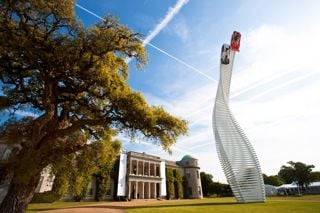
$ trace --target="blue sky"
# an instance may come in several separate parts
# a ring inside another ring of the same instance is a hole
[[[142,70],[136,70],[134,61],[130,61],[130,77],[128,82],[133,89],[144,94],[149,103],[162,106],[171,113],[188,121],[190,129],[188,136],[179,138],[177,144],[171,148],[174,154],[170,155],[162,151],[161,147],[138,138],[132,143],[128,138],[121,136],[124,150],[131,151],[145,152],[173,160],[180,160],[185,154],[190,154],[199,160],[201,170],[212,174],[215,181],[226,182],[217,156],[212,128],[212,113],[219,75],[220,48],[223,43],[229,43],[232,32],[236,30],[242,33],[241,51],[236,55],[231,86],[231,99],[229,104],[235,117],[244,130],[256,151],[263,171],[268,175],[276,175],[282,165],[291,160],[316,165],[315,170],[320,170],[319,145],[320,133],[319,129],[320,111],[320,72],[319,68],[320,32],[320,1],[314,0],[303,1],[293,0],[272,1],[262,0],[241,0],[235,1],[207,0],[77,0],[76,14],[86,26],[99,22],[98,16],[102,17],[106,14],[111,14],[119,18],[120,22],[145,36],[149,62]]]
[[[319,38],[320,32],[320,2],[315,0],[301,1],[289,1],[245,0],[241,1],[183,0],[135,0],[131,1],[115,0],[77,0],[76,13],[87,26],[100,20],[83,9],[83,7],[99,16],[109,13],[119,18],[121,23],[144,35],[147,41],[146,48],[148,52],[149,62],[140,72],[135,69],[134,61],[130,61],[130,77],[128,82],[132,88],[144,94],[150,104],[163,106],[172,114],[188,120],[190,129],[189,136],[179,138],[177,144],[171,148],[174,154],[170,155],[162,151],[161,147],[137,137],[133,143],[127,138],[120,135],[124,150],[131,151],[145,152],[173,160],[178,160],[189,153],[200,161],[201,170],[212,174],[215,181],[226,182],[217,156],[212,128],[212,113],[219,74],[219,58],[221,44],[229,42],[233,30],[241,31],[242,35],[241,51],[236,56],[233,72],[230,106],[235,117],[245,131],[257,153],[263,172],[269,175],[276,175],[282,165],[291,160],[316,165],[315,171],[320,169],[319,150],[320,133],[318,123],[320,116],[320,73],[318,63],[320,44]]]

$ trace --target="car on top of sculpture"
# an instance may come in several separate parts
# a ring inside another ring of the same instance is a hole
[[[239,32],[235,31],[234,31],[231,38],[231,49],[234,51],[239,51],[240,47],[241,34]]]
[[[221,64],[225,64],[225,65],[230,63],[230,45],[226,44],[223,44],[221,50]]]

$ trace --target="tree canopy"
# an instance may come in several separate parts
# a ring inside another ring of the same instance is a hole
[[[8,122],[0,133],[0,142],[10,146],[18,147],[17,152],[13,152],[5,164],[1,164],[1,173],[12,178],[9,191],[1,206],[4,211],[23,212],[32,195],[42,169],[61,155],[66,155],[89,148],[92,143],[87,143],[88,137],[92,142],[103,140],[105,134],[111,130],[132,135],[141,134],[153,141],[162,145],[165,150],[170,151],[170,146],[175,143],[177,137],[187,133],[187,126],[185,121],[171,115],[161,107],[148,105],[141,93],[132,90],[127,83],[129,67],[126,62],[127,57],[134,58],[138,67],[143,66],[147,61],[146,53],[142,44],[141,35],[118,23],[117,19],[106,15],[105,20],[86,29],[76,17],[74,11],[74,0],[0,0],[0,86],[2,94],[0,98],[0,110],[7,110],[14,115],[18,110],[32,112],[37,116],[13,122]],[[11,198],[18,199],[13,208]]]
[[[278,176],[282,178],[286,183],[291,183],[295,181],[296,182],[300,185],[299,186],[305,187],[307,186],[313,181],[311,176],[312,170],[314,167],[314,165],[308,165],[301,162],[296,162],[290,161],[288,162],[289,166],[287,166],[283,165],[280,170],[278,174]]]
[[[109,179],[110,178],[116,157],[120,152],[121,146],[121,142],[117,140],[113,141],[111,136],[113,134],[109,134],[103,141],[99,141],[93,144],[90,148],[76,152],[67,156],[63,156],[51,164],[52,174],[55,176],[53,188],[53,192],[61,197],[67,193],[69,193],[78,201],[86,197],[89,183],[94,175],[97,180],[98,181],[95,197],[96,201],[103,199],[106,193]]]
[[[279,186],[283,184],[284,183],[283,181],[278,175],[274,175],[268,176],[264,174],[263,175],[264,183],[267,184],[275,186]]]
[[[202,190],[204,196],[211,196],[215,194],[217,196],[233,196],[232,191],[230,187],[230,185],[217,182],[214,182],[213,180],[213,176],[210,174],[203,172],[201,172],[200,175],[201,180]]]

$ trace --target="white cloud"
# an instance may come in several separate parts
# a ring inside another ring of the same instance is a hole
[[[169,26],[167,27],[168,31],[173,33],[178,36],[181,40],[185,42],[188,41],[190,34],[190,30],[187,24],[186,19],[182,16],[181,16],[176,19],[176,20],[172,22],[171,26]]]

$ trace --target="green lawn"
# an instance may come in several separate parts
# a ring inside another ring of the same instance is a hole
[[[153,212],[151,213],[164,212],[168,213],[191,212],[196,212],[205,213],[209,212],[226,213],[320,213],[320,196],[304,196],[302,197],[275,197],[269,198],[267,202],[265,203],[238,204],[231,198],[212,198],[200,200],[190,201],[185,201],[149,206],[131,207],[126,209],[126,213],[146,213]]]
[[[60,201],[58,202],[51,203],[35,204],[29,204],[28,206],[27,213],[32,213],[40,211],[48,210],[61,209],[70,207],[74,207],[79,206],[97,204],[101,204],[101,202],[64,202]]]
[[[211,212],[220,213],[320,213],[320,195],[314,195],[312,196],[305,196],[297,197],[293,196],[273,197],[268,197],[267,202],[263,203],[237,204],[234,198],[207,198],[199,200],[195,200],[159,201],[155,204],[151,205],[146,202],[142,204],[133,200],[131,204],[141,206],[128,207],[125,209],[127,213],[150,213],[148,212],[157,213],[167,213],[194,212],[207,213]],[[27,212],[32,213],[45,210],[61,209],[71,207],[87,205],[101,204],[104,202],[57,202],[50,204],[29,204]]]

